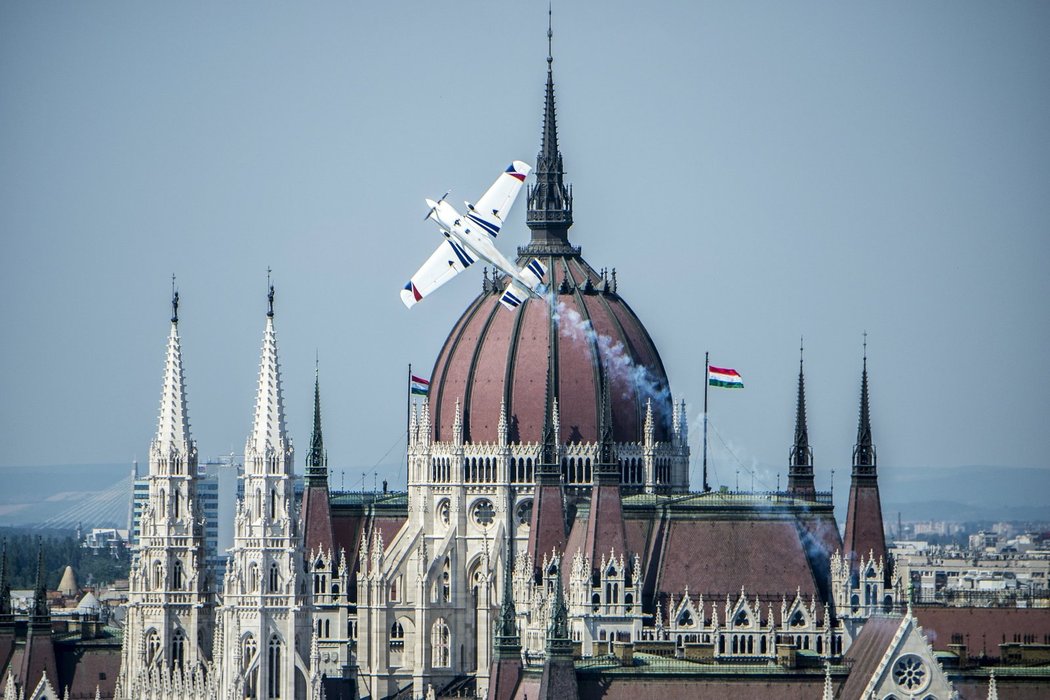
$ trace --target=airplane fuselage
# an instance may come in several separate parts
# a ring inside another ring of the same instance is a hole
[[[476,225],[466,216],[462,215],[446,201],[435,202],[428,199],[427,204],[432,210],[431,217],[436,221],[444,236],[451,239],[465,248],[476,257],[486,261],[520,283],[527,289],[531,287],[530,283],[522,278],[515,265],[508,260],[495,246],[493,237],[480,225]]]

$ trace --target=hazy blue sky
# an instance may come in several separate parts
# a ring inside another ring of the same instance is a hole
[[[422,203],[451,187],[453,203],[476,198],[511,158],[536,162],[547,52],[545,2],[488,2],[276,3],[4,2],[0,15],[0,465],[143,461],[155,427],[173,271],[182,294],[181,329],[193,432],[203,457],[242,450],[249,429],[264,319],[266,267],[273,266],[287,410],[300,468],[308,445],[315,350],[319,353],[326,443],[333,469],[372,470],[398,440],[404,426],[406,364],[428,371],[453,322],[480,288],[480,274],[467,273],[409,312],[397,292],[439,240]],[[675,394],[690,401],[695,439],[703,389],[703,352],[744,374],[745,391],[713,393],[712,421],[735,455],[770,484],[784,467],[792,437],[799,336],[805,334],[810,428],[820,487],[834,466],[844,487],[856,429],[862,332],[867,329],[874,433],[881,464],[918,467],[975,464],[1046,466],[1046,427],[1050,411],[1050,273],[1050,5],[1044,2],[690,3],[557,3],[554,48],[561,146],[577,205],[571,237],[594,267],[617,267],[620,292],[642,318],[660,348]],[[506,253],[527,239],[522,200],[500,241]],[[736,460],[713,438],[716,481],[732,483]],[[394,466],[379,474],[404,481]]]

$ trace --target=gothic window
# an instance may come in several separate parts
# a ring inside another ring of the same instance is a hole
[[[760,653],[764,655],[767,650],[767,641],[765,636],[760,637]]]
[[[331,634],[330,629],[330,620],[326,619],[324,625],[324,638],[330,638]]]
[[[278,567],[276,563],[272,563],[269,570],[269,587],[268,592],[273,593],[277,593],[279,588],[279,578]]]
[[[451,602],[451,568],[450,557],[446,556],[442,569],[441,580],[441,601],[446,603]]]
[[[789,623],[791,627],[803,627],[806,623],[801,611],[796,611],[792,617]]]
[[[522,502],[517,506],[516,513],[518,524],[527,527],[531,525],[533,502],[532,500],[527,500]]]
[[[252,562],[249,567],[247,586],[248,592],[255,593],[259,591],[260,579],[260,574],[258,564]]]
[[[166,493],[164,489],[161,489],[159,503],[160,501],[160,515],[162,518],[165,517],[166,509]]]
[[[270,519],[275,520],[277,516],[277,494],[275,489],[272,489],[270,495]]]
[[[625,600],[626,612],[630,614],[633,610],[633,595],[628,592],[625,596]]]
[[[185,644],[186,640],[184,632],[180,629],[176,629],[172,639],[171,654],[171,663],[172,669],[182,669],[184,662]]]
[[[597,614],[600,610],[600,597],[598,593],[593,593],[591,599],[592,607],[592,611]]]
[[[153,586],[154,590],[160,591],[164,589],[164,580],[163,567],[160,561],[155,561],[153,565]]]
[[[255,494],[254,500],[254,504],[255,518],[262,518],[262,496],[261,489],[256,489]]]
[[[255,638],[249,634],[244,639],[242,643],[242,650],[241,671],[245,673],[254,660],[257,650],[257,644]]]
[[[450,630],[442,618],[434,623],[432,630],[432,662],[434,667],[447,668],[451,666],[450,651],[451,647]]]
[[[323,634],[323,621],[318,618],[316,625],[316,637],[321,638]]]
[[[447,499],[443,499],[438,503],[437,512],[438,520],[446,529],[450,523],[450,501]]]
[[[495,509],[490,499],[484,498],[475,502],[472,512],[474,523],[482,528],[488,528],[494,521]]]
[[[271,639],[269,644],[267,677],[268,685],[268,697],[272,699],[276,699],[281,697],[281,676],[282,670],[281,663],[282,647],[280,639],[275,635]]]
[[[907,654],[898,659],[894,664],[892,674],[894,681],[898,686],[912,694],[920,692],[929,684],[930,675],[923,660],[914,654]]]
[[[173,490],[173,518],[180,518],[181,495],[178,490]]]
[[[750,621],[745,611],[744,610],[740,610],[735,617],[733,623],[735,626],[742,627],[749,627]]]
[[[390,643],[401,642],[403,643],[404,639],[404,628],[400,622],[395,621],[391,626],[390,637]]]
[[[855,594],[851,597],[851,611],[856,614],[859,610],[859,596]]]
[[[533,464],[532,458],[526,458],[526,480],[531,483],[534,479]]]
[[[176,559],[173,569],[173,573],[172,590],[182,590],[183,586],[183,569],[182,562]]]
[[[678,618],[677,623],[679,627],[691,627],[695,625],[694,620],[692,615],[688,609],[682,611]]]
[[[160,638],[157,630],[150,630],[146,638],[146,665],[151,666],[159,660],[160,644]]]

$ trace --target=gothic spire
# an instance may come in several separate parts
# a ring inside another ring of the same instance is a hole
[[[319,371],[315,362],[315,380],[313,425],[310,448],[306,460],[306,478],[308,484],[327,482],[327,456],[324,450],[321,423],[321,410],[319,388]]]
[[[173,276],[172,309],[171,323],[167,345],[163,383],[157,431],[153,448],[159,451],[158,457],[168,459],[176,454],[188,459],[194,451],[190,434],[185,388],[185,381],[181,353],[181,345],[178,330],[178,316],[179,294],[175,288]]]
[[[565,185],[562,156],[558,148],[557,129],[552,62],[552,33],[551,14],[549,10],[547,72],[543,130],[540,151],[537,156],[534,184],[529,187],[528,198],[527,224],[532,231],[532,244],[551,249],[547,252],[573,252],[568,243],[567,232],[573,223],[571,187]]]
[[[551,606],[550,621],[547,632],[546,643],[546,649],[548,657],[555,656],[571,656],[572,650],[572,642],[569,631],[568,622],[568,612],[564,598],[564,591],[562,586],[561,569],[562,560],[558,559],[558,572],[551,582],[553,586],[553,600]]]
[[[806,416],[805,395],[803,365],[803,349],[800,343],[800,360],[798,382],[798,390],[796,410],[796,422],[794,440],[790,458],[790,466],[794,467],[805,466],[812,466],[812,454],[809,443]]]
[[[602,372],[603,378],[601,396],[601,403],[599,421],[599,464],[608,465],[616,463],[616,458],[614,454],[613,427],[610,398],[610,385],[607,367]]]
[[[36,624],[46,624],[50,627],[50,616],[47,601],[47,590],[46,585],[42,539],[38,537],[38,559],[35,586],[34,587],[34,601],[31,616],[31,623]]]
[[[550,330],[551,337],[548,348],[548,370],[547,368],[544,420],[542,435],[542,445],[541,464],[552,465],[558,463],[558,449],[555,422],[556,403],[557,369],[555,357],[554,339],[557,332],[557,326],[554,320],[553,309],[551,309]]]
[[[252,431],[245,452],[263,456],[275,452],[282,453],[291,447],[287,439],[282,388],[276,338],[273,321],[274,286],[270,284],[268,291],[268,309],[263,341]]]
[[[499,658],[519,658],[521,649],[520,638],[516,618],[516,613],[513,597],[513,558],[511,537],[506,537],[504,563],[503,586],[502,600],[495,635],[495,655]]]
[[[865,335],[861,393],[857,440],[853,455],[853,463],[854,471],[869,471],[873,472],[876,465],[876,452],[873,444],[870,420],[868,382],[866,363],[866,332]]]
[[[8,575],[7,541],[5,537],[3,544],[2,555],[0,555],[0,622],[8,621],[12,614],[11,603],[11,592]]]

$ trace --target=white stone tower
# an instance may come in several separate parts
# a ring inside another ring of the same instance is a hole
[[[212,680],[208,664],[211,654],[214,614],[212,587],[206,567],[203,511],[197,500],[197,448],[190,436],[178,324],[178,293],[173,290],[171,326],[168,339],[158,429],[149,451],[149,496],[141,515],[141,536],[132,562],[121,671],[116,690],[116,698],[162,697],[163,693],[177,687],[181,698],[202,698],[208,696]]]
[[[263,342],[253,425],[245,450],[243,497],[237,504],[232,547],[224,581],[223,599],[217,617],[215,665],[220,676],[221,698],[301,699],[311,696],[311,612],[303,567],[302,540],[294,507],[293,470],[294,451],[286,430],[279,363],[273,321],[274,288],[269,286],[269,304]]]

